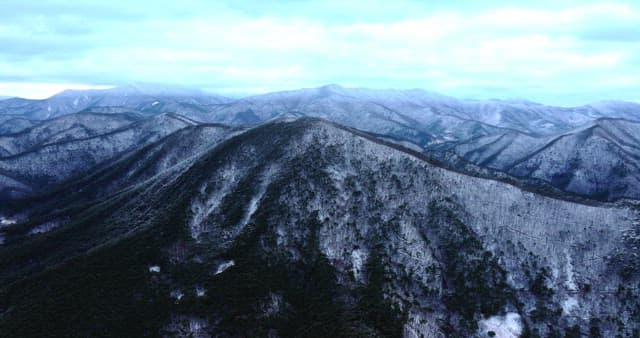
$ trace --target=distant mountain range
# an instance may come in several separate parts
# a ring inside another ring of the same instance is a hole
[[[111,114],[139,119],[166,113],[179,115],[195,123],[219,123],[231,126],[251,126],[282,117],[318,117],[361,130],[381,138],[421,152],[461,170],[471,165],[504,172],[515,177],[540,180],[565,191],[599,199],[640,198],[637,160],[639,143],[632,129],[640,118],[640,104],[610,101],[572,108],[548,106],[527,101],[461,100],[421,90],[384,90],[342,87],[335,85],[266,94],[237,99],[228,98],[188,88],[153,85],[133,85],[103,90],[75,90],[65,91],[46,100],[9,99],[0,102],[0,136],[0,156],[4,157],[44,145],[33,139],[46,139],[55,131],[48,120],[77,113],[98,115]],[[93,125],[86,119],[68,130],[61,131],[45,144],[60,140],[73,140],[110,132],[109,125],[98,118]],[[19,185],[25,190],[24,177],[8,169],[7,160],[0,158],[0,175],[4,175],[2,187],[14,191],[6,185]],[[52,128],[48,133],[41,133],[42,128]],[[60,179],[51,179],[46,182],[56,182]]]
[[[168,87],[152,85],[130,85],[111,89],[97,90],[66,90],[45,100],[33,100],[18,98],[7,99],[0,102],[0,116],[4,119],[20,117],[19,118],[42,120],[79,112],[102,112],[107,113],[132,111],[147,115],[167,112],[198,115],[196,114],[206,112],[208,106],[228,102],[230,99],[193,89],[187,89],[180,87]]]
[[[622,102],[605,102],[574,108],[552,107],[525,101],[461,100],[419,90],[378,90],[345,88],[335,85],[232,99],[188,89],[145,85],[86,91],[67,91],[45,100],[8,99],[0,102],[0,337],[82,336],[261,337],[635,337],[640,329],[640,105]]]
[[[638,120],[640,116],[640,104],[628,102],[608,101],[575,108],[553,107],[526,101],[474,100],[460,100],[422,90],[380,90],[357,88],[346,88],[336,85],[266,94],[237,99],[228,98],[188,88],[151,85],[132,85],[103,90],[68,90],[44,100],[32,100],[13,98],[0,104],[0,115],[4,119],[11,117],[19,117],[27,119],[45,119],[83,111],[108,113],[128,111],[146,114],[169,112],[184,115],[191,118],[234,125],[250,125],[285,115],[300,115],[324,118],[345,124],[370,123],[369,129],[376,129],[377,124],[388,123],[406,128],[408,123],[420,123],[414,127],[431,128],[438,137],[435,141],[442,142],[462,136],[456,133],[470,128],[456,126],[470,121],[493,127],[512,129],[534,135],[547,135],[573,128],[602,117],[611,117]],[[437,128],[444,123],[446,128]]]

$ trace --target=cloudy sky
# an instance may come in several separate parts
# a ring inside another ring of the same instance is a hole
[[[89,88],[139,82],[166,83],[198,87],[228,95],[241,95],[335,83],[347,86],[381,88],[421,88],[463,98],[525,98],[550,104],[577,105],[604,99],[640,100],[640,5],[630,1],[536,1],[534,5],[495,1],[342,1],[207,1],[185,0],[164,3],[160,1],[125,1],[1,0],[0,5],[0,94],[37,98],[45,97],[65,88]]]

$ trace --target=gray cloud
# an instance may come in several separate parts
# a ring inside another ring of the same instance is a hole
[[[31,2],[6,0],[0,13],[0,80],[9,88],[11,82],[104,85],[135,81],[164,82],[213,88],[229,92],[246,92],[283,89],[333,83],[370,87],[423,88],[457,96],[485,98],[514,97],[529,98],[552,103],[579,103],[601,98],[637,99],[640,82],[630,75],[639,74],[640,36],[636,22],[640,22],[640,8],[627,4],[574,2],[561,8],[549,1],[535,7],[520,8],[493,1],[470,3],[464,8],[406,0],[376,5],[360,2],[327,1],[241,2],[213,2],[185,0],[179,2],[113,1],[74,2],[58,0]]]

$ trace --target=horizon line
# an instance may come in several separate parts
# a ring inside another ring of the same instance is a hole
[[[223,87],[200,86],[154,82],[135,81],[127,83],[103,85],[40,83],[30,83],[26,84],[35,88],[40,87],[41,93],[47,94],[30,96],[5,94],[2,90],[3,86],[0,82],[0,100],[19,99],[38,101],[48,100],[65,92],[72,91],[104,91],[119,88],[142,86],[151,86],[166,87],[177,89],[199,91],[205,94],[220,96],[231,99],[240,100],[256,96],[279,93],[318,89],[331,86],[351,90],[395,91],[402,92],[419,91],[461,101],[498,101],[510,103],[525,102],[553,107],[575,108],[593,105],[598,103],[611,102],[640,104],[640,99],[604,99],[591,101],[580,104],[568,104],[546,103],[528,98],[518,97],[509,98],[501,97],[484,98],[464,97],[459,97],[423,88],[399,88],[387,87],[383,88],[345,85],[337,83],[329,83],[313,86],[305,86],[294,88],[272,90],[260,87],[243,89],[227,87],[227,90],[218,90]]]

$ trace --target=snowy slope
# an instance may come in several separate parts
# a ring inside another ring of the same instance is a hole
[[[16,181],[29,187],[33,191],[41,191],[50,185],[79,174],[104,161],[111,159],[115,156],[153,142],[178,130],[196,123],[177,115],[163,114],[146,119],[94,136],[67,139],[63,138],[54,142],[44,142],[25,151],[13,155],[0,158],[0,176],[6,177],[0,188],[2,197],[12,196],[16,186],[10,182]],[[80,136],[85,136],[85,129],[80,128]],[[37,134],[32,136],[37,138]]]
[[[591,162],[589,155],[581,159],[587,172],[577,174],[572,184],[570,163],[563,161],[571,157],[583,143],[577,142],[573,146],[553,147],[553,151],[539,156],[534,163],[523,163],[516,168],[515,162],[521,160],[556,139],[581,128],[587,128],[602,118],[622,118],[632,121],[640,121],[640,105],[628,102],[609,101],[573,108],[549,106],[522,100],[462,100],[421,90],[390,90],[342,87],[333,85],[252,96],[237,100],[231,100],[190,89],[151,85],[133,85],[104,90],[80,91],[66,91],[47,100],[35,101],[15,99],[0,102],[0,121],[7,120],[16,122],[0,122],[0,129],[21,131],[31,123],[27,118],[54,116],[78,111],[107,114],[132,113],[151,116],[165,112],[175,112],[194,120],[234,125],[251,126],[282,117],[308,116],[321,118],[371,133],[447,160],[454,154],[477,165],[500,170],[519,176],[544,180],[561,189],[598,198],[637,197],[639,193],[632,174],[620,179],[615,168],[625,157],[606,145],[586,152],[602,152],[598,159],[616,159],[611,164]],[[19,150],[11,141],[0,140],[0,156],[7,156]],[[640,155],[635,148],[626,148],[631,160]],[[604,186],[609,178],[621,182],[610,189]],[[591,173],[602,169],[606,171],[603,175]],[[633,174],[633,167],[623,169]],[[595,143],[608,144],[606,140]],[[460,166],[453,161],[450,166]]]
[[[545,137],[533,137],[516,132],[475,139],[456,146],[455,151],[458,155],[474,163],[503,171],[516,176],[538,178],[568,191],[599,198],[612,199],[624,197],[639,199],[640,195],[640,123],[622,119],[600,119],[595,122],[567,133]]]
[[[403,123],[405,128],[413,128],[442,137],[444,131],[426,126],[439,122],[454,130],[452,134],[465,133],[466,128],[462,128],[458,131],[455,125],[448,124],[451,120],[472,121],[499,128],[513,129],[524,133],[538,135],[548,135],[573,128],[600,117],[618,117],[639,120],[640,116],[640,105],[626,102],[608,102],[573,108],[553,107],[526,101],[476,100],[461,100],[420,90],[379,90],[356,88],[345,88],[334,84],[322,87],[272,93],[245,98],[231,104],[215,107],[211,121],[233,124],[251,124],[287,113],[296,113],[307,116],[321,117],[367,131],[382,133],[379,120],[386,120],[390,123]],[[415,123],[407,127],[406,123]]]
[[[66,90],[45,100],[32,100],[17,98],[0,101],[0,118],[10,116],[41,120],[84,111],[93,111],[107,113],[111,108],[116,112],[131,111],[140,112],[145,114],[176,113],[187,115],[197,115],[206,112],[209,105],[214,105],[231,102],[231,99],[193,89],[174,86],[166,86],[142,84],[135,84],[110,89],[98,90]]]
[[[237,125],[254,125],[276,117],[291,115],[319,117],[370,132],[404,138],[425,148],[440,147],[446,143],[466,141],[473,137],[492,135],[510,129],[534,136],[550,135],[566,131],[602,117],[612,117],[640,120],[640,105],[628,102],[601,102],[581,107],[568,108],[548,106],[527,101],[473,100],[461,100],[418,89],[408,90],[349,88],[334,85],[265,94],[234,100],[188,88],[153,85],[120,86],[108,90],[66,91],[45,100],[10,99],[0,102],[0,121],[14,118],[45,119],[61,115],[83,111],[110,113],[140,112],[146,114],[153,114],[169,112],[176,113],[201,121]]]
[[[151,144],[144,145],[93,168],[89,174],[72,181],[66,182],[64,187],[56,189],[48,195],[41,197],[38,201],[30,203],[31,207],[42,202],[53,202],[54,205],[59,206],[79,198],[86,200],[101,199],[119,191],[129,189],[158,175],[175,175],[186,170],[202,153],[228,138],[242,132],[242,130],[221,125],[211,124],[200,124],[198,125],[185,127]],[[49,204],[48,209],[56,208]]]
[[[66,115],[59,118],[48,120],[33,127],[14,133],[7,135],[0,135],[0,157],[12,155],[28,151],[32,148],[54,143],[93,137],[101,134],[105,134],[128,126],[140,118],[133,115],[113,114],[101,114],[81,113],[79,114]],[[4,124],[14,123],[18,124],[18,121],[8,121]]]
[[[18,117],[5,120],[0,121],[0,135],[10,134],[17,133],[31,127],[36,125],[41,121],[36,121],[27,119],[25,118]]]
[[[300,336],[312,325],[320,336],[350,331],[352,335],[430,337],[445,336],[486,337],[490,330],[516,332],[515,336],[536,332],[542,336],[570,334],[576,328],[587,333],[595,323],[601,336],[631,335],[640,325],[633,311],[638,305],[638,289],[624,287],[640,283],[640,272],[630,259],[638,251],[631,244],[638,224],[636,207],[620,204],[580,204],[528,192],[501,182],[468,176],[439,167],[396,147],[389,147],[374,138],[320,119],[288,119],[275,120],[211,145],[180,170],[168,170],[106,199],[97,201],[90,210],[64,214],[71,220],[36,240],[27,233],[40,223],[33,221],[7,228],[5,250],[0,250],[0,278],[9,279],[27,274],[27,281],[11,289],[11,314],[0,319],[0,328],[20,329],[22,333],[63,330],[81,333],[89,332],[82,319],[46,325],[33,314],[31,300],[47,299],[52,294],[83,294],[93,302],[87,308],[101,309],[109,305],[108,311],[78,312],[85,321],[99,320],[105,328],[119,329],[119,320],[144,315],[147,333],[171,331],[239,336]],[[66,317],[66,296],[37,306],[42,314]],[[101,278],[89,280],[95,289],[87,288],[83,273],[99,265]],[[129,274],[127,288],[113,287],[125,273]],[[19,315],[33,324],[18,327],[12,316]],[[42,244],[53,246],[48,252],[33,249]],[[52,285],[45,293],[30,285],[44,285]],[[83,257],[66,264],[69,253]],[[112,296],[93,298],[96,291]],[[37,275],[45,266],[52,272]]]

